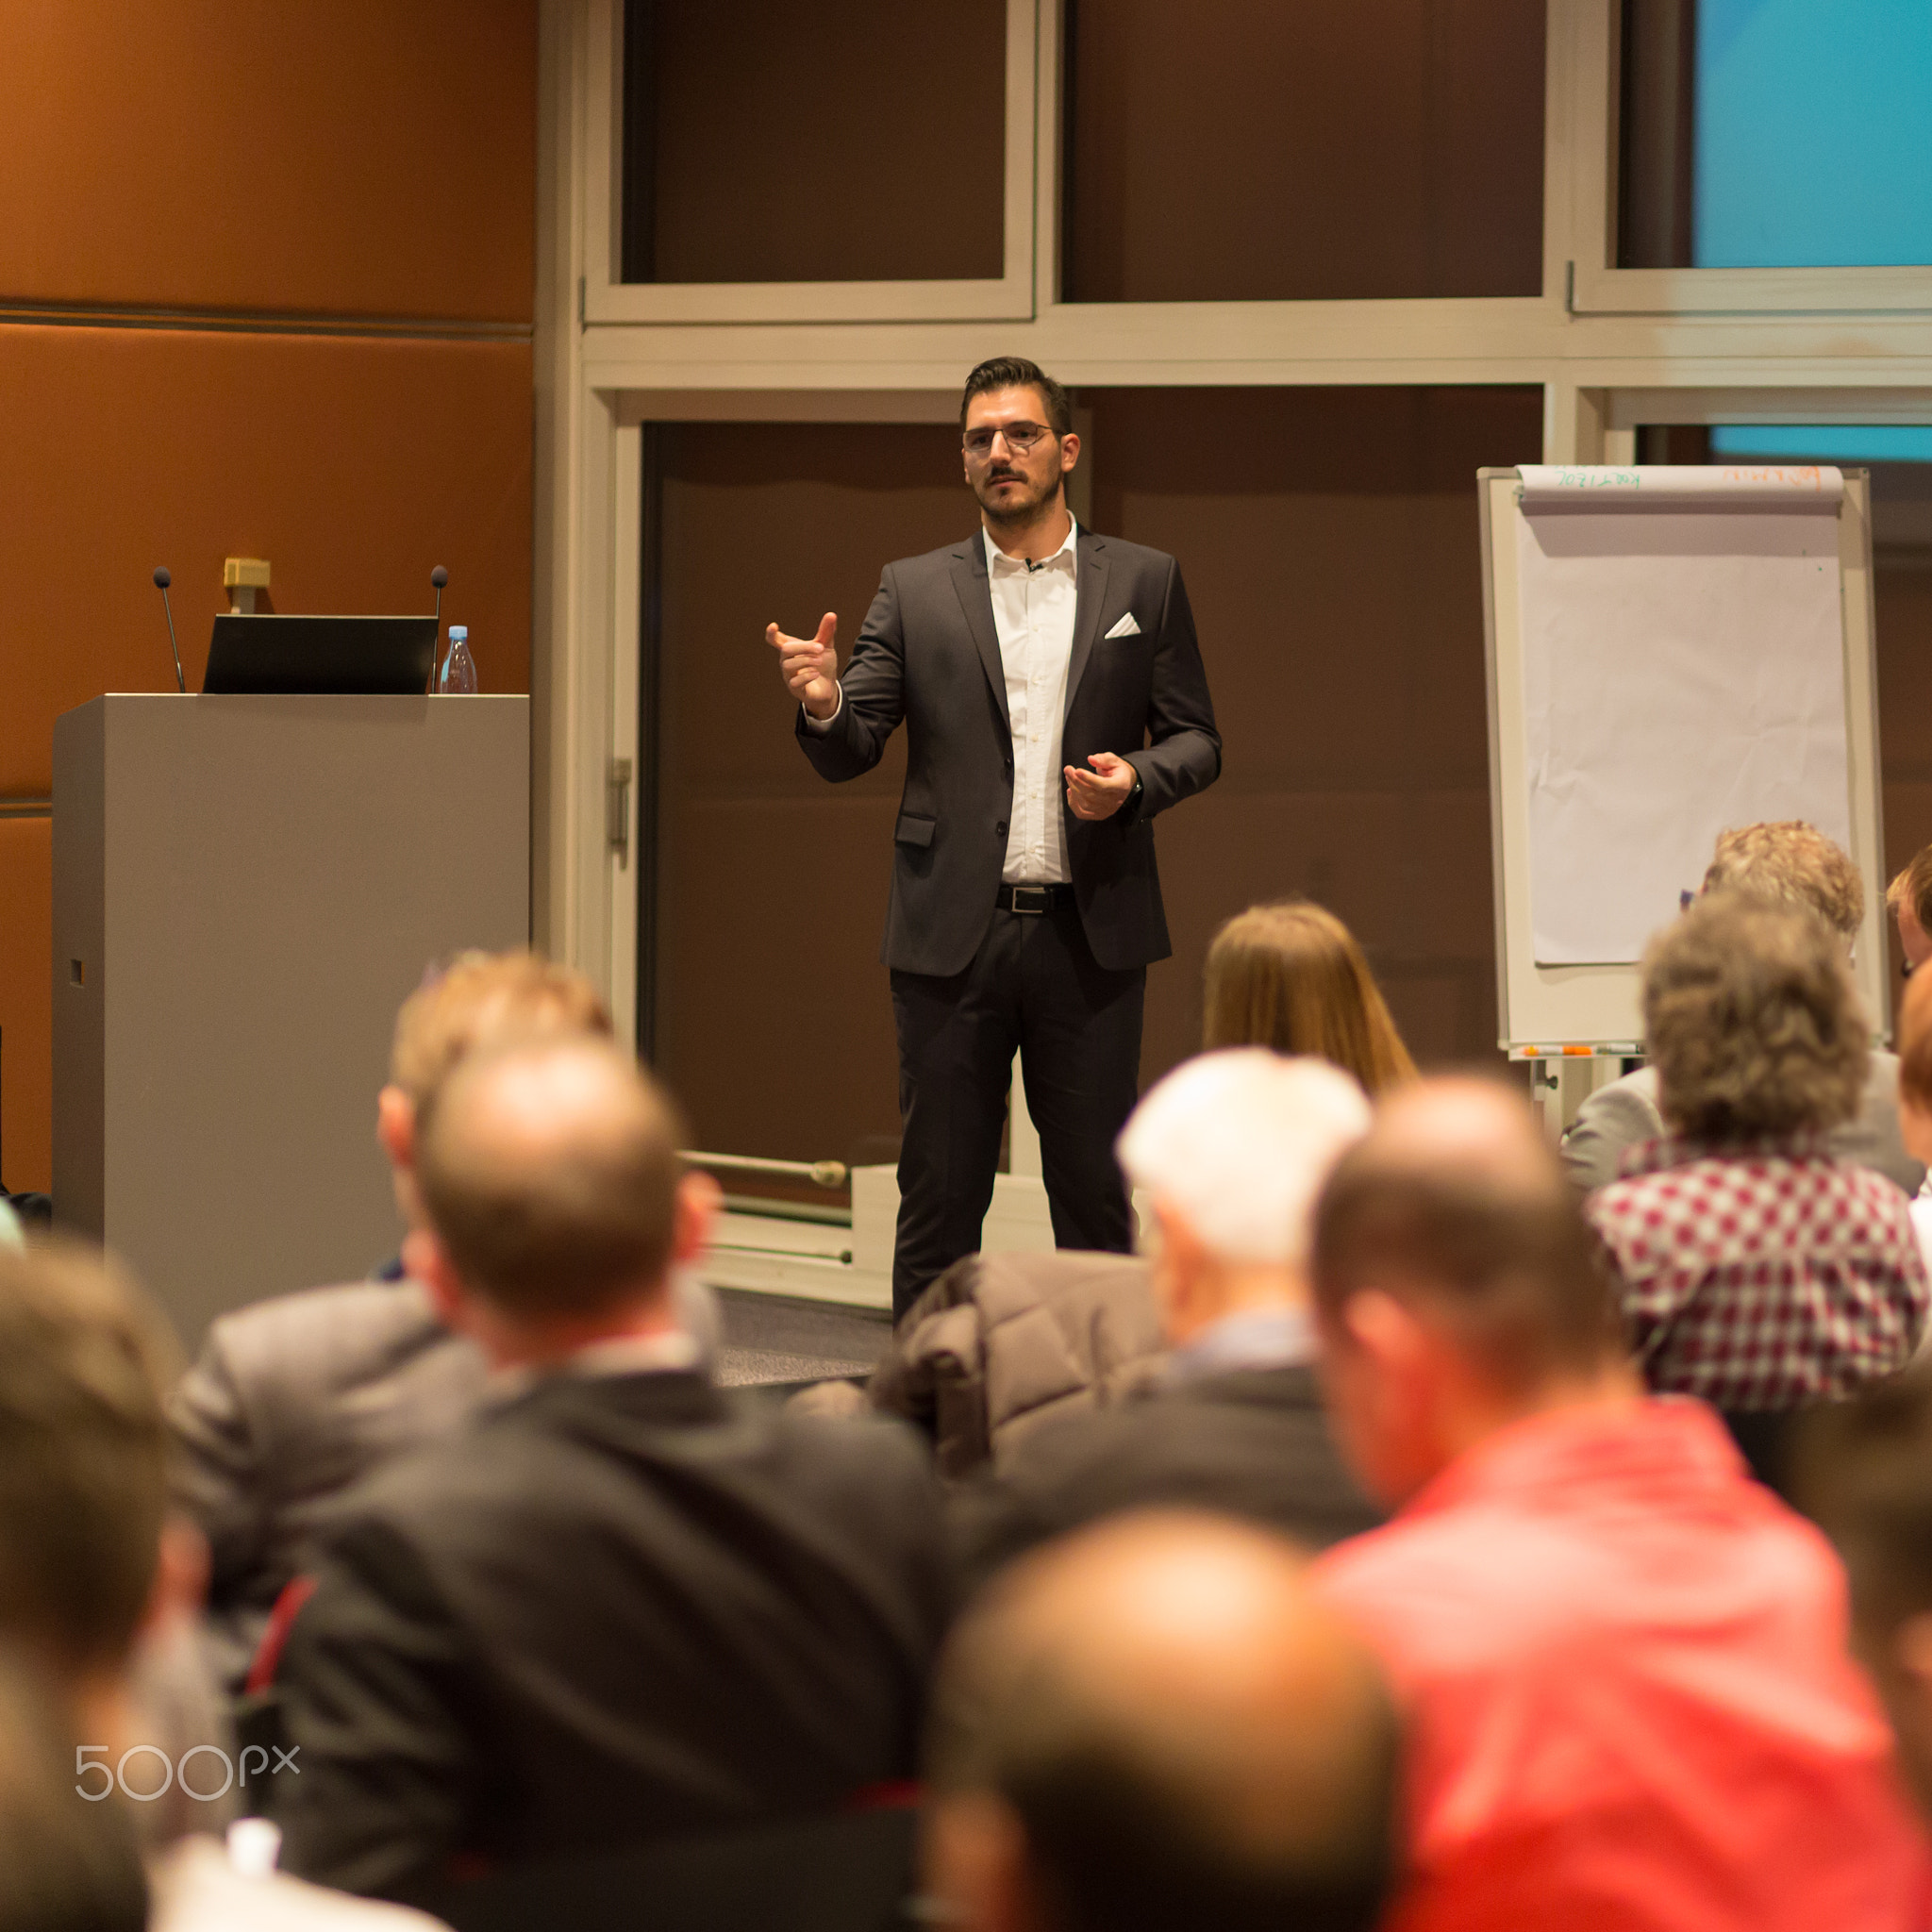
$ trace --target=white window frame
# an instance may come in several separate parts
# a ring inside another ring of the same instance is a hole
[[[1618,0],[1548,0],[1542,289],[1530,297],[1375,301],[1063,304],[1057,282],[1060,152],[1060,0],[1009,0],[1006,274],[998,283],[743,285],[698,290],[621,285],[613,280],[621,11],[616,0],[541,0],[536,618],[533,644],[533,915],[536,942],[592,974],[628,1033],[636,986],[635,876],[607,841],[607,784],[612,758],[636,760],[642,423],[677,420],[950,421],[963,371],[989,354],[1024,353],[1075,386],[1537,384],[1543,391],[1545,460],[1631,460],[1637,427],[1649,422],[1932,422],[1932,270],[1628,271],[1613,269]],[[627,831],[636,851],[636,783]]]

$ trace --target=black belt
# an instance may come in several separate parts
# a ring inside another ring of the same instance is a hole
[[[1075,904],[1074,886],[1069,883],[1037,884],[1003,884],[998,889],[996,904],[999,910],[1028,915],[1036,915],[1071,908]]]

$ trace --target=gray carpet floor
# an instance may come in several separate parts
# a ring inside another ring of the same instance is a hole
[[[719,1291],[724,1335],[716,1368],[717,1381],[726,1386],[789,1384],[869,1374],[890,1343],[891,1328],[888,1313],[733,1291]]]

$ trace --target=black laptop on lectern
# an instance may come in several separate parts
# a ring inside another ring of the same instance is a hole
[[[434,615],[390,617],[217,614],[202,689],[204,693],[422,694],[427,690],[436,648],[439,622]]]

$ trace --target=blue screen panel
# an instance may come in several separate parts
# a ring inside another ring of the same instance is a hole
[[[1932,264],[1932,0],[1698,0],[1693,259],[1697,267]]]
[[[1932,462],[1932,426],[1907,425],[1849,426],[1792,425],[1789,426],[1736,425],[1712,428],[1710,441],[1712,456],[1778,458],[1840,464],[1892,462]]]

